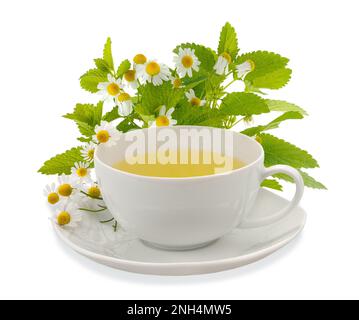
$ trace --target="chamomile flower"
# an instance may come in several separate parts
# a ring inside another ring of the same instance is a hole
[[[105,121],[101,121],[101,124],[96,126],[95,129],[95,135],[93,136],[93,140],[99,144],[103,144],[110,147],[110,146],[114,145],[119,138],[120,138],[120,134],[117,130],[116,128],[115,128],[107,122]]]
[[[174,89],[178,89],[182,87],[183,87],[182,80],[180,78],[176,78],[171,76],[170,78],[172,85]]]
[[[46,197],[48,204],[53,205],[58,205],[61,201],[60,195],[58,194],[55,183],[50,184],[52,185],[46,185],[44,189],[44,196]]]
[[[152,83],[156,86],[161,85],[164,81],[168,81],[170,76],[170,72],[168,67],[166,65],[162,64],[159,63],[154,60],[151,60],[142,65],[137,65],[137,68],[138,76],[141,77],[144,82],[147,82]]]
[[[196,96],[194,91],[193,89],[189,89],[191,90],[185,94],[188,100],[192,106],[204,106],[206,102],[206,100],[202,100]]]
[[[236,66],[237,75],[239,79],[245,78],[245,77],[247,74],[255,69],[255,64],[252,60],[248,60]]]
[[[58,225],[62,227],[68,227],[72,228],[77,226],[78,223],[82,220],[83,214],[78,210],[77,206],[72,203],[68,204],[65,204],[61,207],[57,208],[52,218],[52,222],[53,221]]]
[[[88,162],[92,162],[94,158],[95,148],[95,144],[91,142],[89,143],[88,143],[84,146],[83,147],[81,151],[81,154],[84,160]]]
[[[135,90],[138,88],[137,74],[136,70],[127,70],[129,71],[125,72],[123,77],[128,86]]]
[[[90,197],[94,199],[98,199],[101,198],[101,191],[97,183],[95,183],[91,181],[91,183],[85,184],[82,187],[82,191],[86,193]]]
[[[89,163],[83,162],[76,162],[74,165],[74,166],[71,171],[74,179],[76,182],[76,180],[81,183],[89,181],[91,181],[91,170],[89,167]]]
[[[224,52],[218,57],[218,59],[214,67],[214,69],[218,75],[222,75],[228,72],[228,67],[232,60],[231,56],[228,53]]]
[[[145,55],[141,54],[137,54],[133,59],[134,64],[135,68],[139,65],[142,65],[146,63],[147,61],[147,59]]]
[[[173,119],[172,118],[172,113],[174,112],[174,108],[170,108],[166,113],[166,106],[163,105],[160,110],[159,113],[158,117],[153,121],[151,121],[149,122],[149,126],[163,127],[168,126],[172,126],[177,124],[177,120]]]
[[[177,73],[181,76],[179,77],[184,77],[187,75],[192,78],[192,70],[197,71],[199,71],[199,68],[200,62],[195,54],[195,53],[194,49],[186,48],[185,49],[179,48],[178,55],[174,56],[174,61],[176,65],[176,67]]]
[[[131,97],[128,93],[125,92],[121,92],[116,98],[116,104],[117,104],[119,108],[118,110],[120,115],[123,116],[127,116],[131,114],[133,110],[133,103]]]
[[[58,185],[57,192],[61,197],[68,198],[75,196],[78,191],[78,189],[80,185],[71,175],[67,175],[63,174],[59,176],[58,181]]]
[[[123,85],[120,79],[116,79],[110,74],[108,74],[108,82],[103,82],[99,83],[97,89],[98,87],[99,92],[98,93],[103,95],[104,99],[105,100],[110,98],[114,98],[120,93],[122,88],[123,88]]]
[[[101,190],[100,189],[97,183],[96,183],[92,181],[87,182],[89,183],[82,184],[81,189],[81,207],[84,208],[93,210],[100,209],[99,205],[100,206],[104,207],[106,206],[102,198]]]

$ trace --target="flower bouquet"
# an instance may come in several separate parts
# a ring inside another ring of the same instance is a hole
[[[73,121],[77,125],[80,135],[77,139],[82,145],[74,147],[46,161],[38,171],[44,175],[58,175],[58,182],[47,185],[44,191],[47,202],[54,210],[53,221],[62,226],[75,226],[85,212],[97,213],[107,211],[106,205],[101,196],[101,191],[92,172],[95,147],[100,144],[111,146],[117,141],[122,133],[142,128],[181,125],[205,126],[230,129],[234,127],[261,143],[265,152],[265,166],[280,164],[289,165],[299,170],[307,187],[325,189],[324,185],[316,180],[303,170],[318,167],[317,161],[307,152],[284,140],[269,133],[284,121],[303,119],[308,113],[293,103],[269,99],[264,91],[280,89],[289,82],[292,72],[288,65],[289,60],[276,53],[266,51],[240,52],[236,31],[230,24],[226,22],[220,33],[218,48],[214,50],[203,45],[192,43],[182,43],[173,50],[174,58],[172,67],[140,53],[135,55],[132,59],[125,59],[116,67],[113,57],[110,38],[106,41],[103,51],[103,56],[94,60],[95,67],[80,76],[80,84],[83,89],[100,96],[98,104],[77,104],[72,112],[63,116]],[[261,183],[263,187],[282,190],[281,180],[292,182],[291,178],[283,174],[277,174]],[[268,123],[252,125],[256,115],[273,113],[273,120]],[[231,85],[240,82],[244,90],[233,92]],[[111,219],[102,222],[113,222],[115,231],[118,223]]]

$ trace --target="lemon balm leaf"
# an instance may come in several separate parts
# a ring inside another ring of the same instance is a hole
[[[289,81],[291,77],[291,73],[292,73],[291,69],[285,68],[283,68],[264,75],[253,79],[252,83],[254,87],[259,88],[275,89],[279,89],[285,86]]]
[[[239,50],[238,45],[237,35],[235,30],[233,26],[229,23],[227,22],[223,27],[221,31],[219,43],[218,48],[218,54],[226,53],[230,54],[231,58],[234,60],[237,56]]]
[[[265,131],[277,128],[279,127],[280,123],[286,120],[295,119],[302,119],[303,117],[304,116],[300,113],[295,111],[289,111],[285,113],[284,113],[280,116],[270,122],[266,125],[262,125],[245,129],[241,133],[245,134],[249,136],[253,136]]]
[[[40,168],[38,172],[48,175],[55,174],[67,174],[67,175],[71,174],[71,169],[76,162],[83,161],[83,158],[81,154],[81,148],[77,147],[69,150],[61,154],[57,155],[44,163],[44,165]]]
[[[112,53],[112,47],[111,38],[107,38],[107,40],[104,47],[103,52],[103,60],[107,63],[110,68],[110,70],[114,70],[114,65]]]
[[[97,105],[89,104],[77,104],[74,109],[73,113],[67,114],[62,117],[75,121],[80,132],[80,133],[86,137],[91,137],[95,132],[94,130],[96,125],[99,125],[102,119],[103,106],[103,102],[101,100]]]
[[[98,90],[98,85],[100,82],[104,82],[108,81],[107,78],[107,73],[101,70],[97,69],[92,69],[83,74],[80,78],[80,84],[82,88],[92,93],[96,93],[100,90]]]
[[[91,126],[94,127],[99,124],[100,124],[102,117],[103,106],[103,102],[101,100],[97,105],[89,104],[76,104],[73,113],[70,113],[63,116],[65,118],[86,123]]]
[[[77,140],[84,143],[88,143],[88,142],[92,141],[92,136],[91,138],[89,137],[81,137],[77,138]]]
[[[173,116],[177,121],[177,125],[193,125],[206,126],[219,127],[223,127],[223,123],[227,116],[222,114],[219,110],[207,107],[198,107],[190,105],[187,100],[182,100],[178,106],[174,111]]]
[[[115,106],[112,110],[108,112],[104,115],[102,120],[109,122],[113,121],[119,118],[120,118],[119,112],[118,110],[118,106]]]
[[[293,111],[301,113],[303,115],[308,115],[308,113],[303,109],[295,104],[280,100],[273,100],[267,99],[265,100],[268,106],[271,111],[285,111],[283,112],[289,111]]]
[[[272,52],[264,51],[255,51],[240,55],[237,60],[237,63],[240,64],[250,60],[254,62],[254,70],[247,75],[246,79],[253,79],[260,76],[270,73],[279,69],[282,69],[286,67],[289,61],[289,59],[281,56],[281,55]]]
[[[158,108],[164,105],[169,109],[176,106],[178,102],[182,99],[184,94],[183,90],[173,90],[171,82],[165,82],[159,86],[155,86],[152,84],[147,84],[141,89],[142,99],[142,109],[146,110],[146,114],[154,114]]]
[[[109,73],[111,72],[111,69],[107,62],[103,59],[99,58],[100,59],[94,59],[95,64],[97,68],[98,69],[104,72]]]
[[[289,61],[290,60],[277,54],[272,52],[264,51],[255,51],[248,53],[244,54],[238,57],[236,63],[240,64],[250,60],[254,62],[254,70],[249,73],[248,74],[245,79],[249,87],[275,89],[279,89],[287,84],[291,77],[291,69],[286,67]]]
[[[304,185],[310,188],[317,189],[322,189],[326,190],[327,189],[325,185],[318,181],[307,173],[301,170],[299,170],[304,182]],[[285,181],[289,182],[294,183],[294,179],[289,176],[284,174],[277,174],[274,176]]]
[[[134,120],[128,117],[129,118],[126,118],[122,121],[121,121],[117,127],[118,130],[125,133],[131,130],[137,129],[141,129],[140,128],[137,124],[132,121]]]
[[[80,132],[83,136],[88,137],[92,137],[95,133],[94,126],[92,126],[84,122],[79,121],[75,121]]]
[[[273,179],[266,179],[261,183],[261,187],[264,187],[280,191],[284,190],[283,189],[283,187],[277,180]]]
[[[327,189],[326,186],[312,177],[307,173],[301,170],[299,170],[300,174],[301,174],[304,181],[305,186],[316,189]]]
[[[122,61],[119,67],[118,68],[116,75],[118,78],[122,78],[125,73],[131,68],[131,62],[127,59],[123,61]]]
[[[252,93],[239,92],[235,92],[229,94],[224,98],[220,107],[221,112],[227,115],[240,116],[238,115],[245,116],[249,116],[256,115],[264,113],[268,113],[270,111],[267,105],[263,99],[257,95]]]
[[[318,163],[307,151],[303,150],[296,146],[292,144],[274,136],[266,133],[263,133],[259,135],[261,142],[263,148],[265,152],[265,166],[270,166],[280,164],[288,165],[297,168],[312,168],[319,167]]]

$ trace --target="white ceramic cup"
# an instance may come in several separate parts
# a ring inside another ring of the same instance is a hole
[[[126,140],[133,132],[123,134],[116,144],[110,147],[103,145],[98,146],[95,153],[95,169],[104,200],[113,216],[124,229],[132,233],[142,240],[156,247],[173,250],[183,250],[197,248],[208,244],[220,238],[238,226],[245,228],[257,227],[271,224],[285,217],[299,202],[302,197],[304,188],[302,177],[296,169],[285,165],[278,165],[267,168],[264,167],[264,150],[258,142],[248,136],[232,131],[205,127],[209,131],[216,130],[231,136],[233,140],[233,156],[243,161],[247,166],[227,172],[206,176],[183,178],[169,178],[142,176],[118,170],[112,167],[117,161],[125,159],[126,151],[132,142]],[[258,220],[254,220],[250,218],[251,209],[256,199],[262,181],[267,177],[277,173],[284,173],[293,178],[296,186],[296,192],[291,202],[285,207]],[[203,130],[203,127],[177,126],[170,129],[177,133],[182,129]],[[140,130],[147,137],[155,128]]]

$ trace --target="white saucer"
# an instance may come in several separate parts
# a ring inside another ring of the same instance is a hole
[[[286,218],[275,224],[269,226],[253,229],[236,229],[228,235],[206,247],[189,251],[166,251],[147,246],[143,242],[120,229],[116,232],[113,231],[111,224],[100,224],[96,218],[90,215],[86,216],[81,224],[73,230],[67,230],[54,224],[55,231],[64,242],[77,252],[97,262],[114,268],[137,273],[163,275],[185,275],[211,273],[236,268],[254,262],[267,256],[285,245],[298,235],[305,225],[306,213],[302,208],[297,207]],[[288,201],[267,190],[261,189],[252,217],[259,217],[276,211],[285,205]]]

